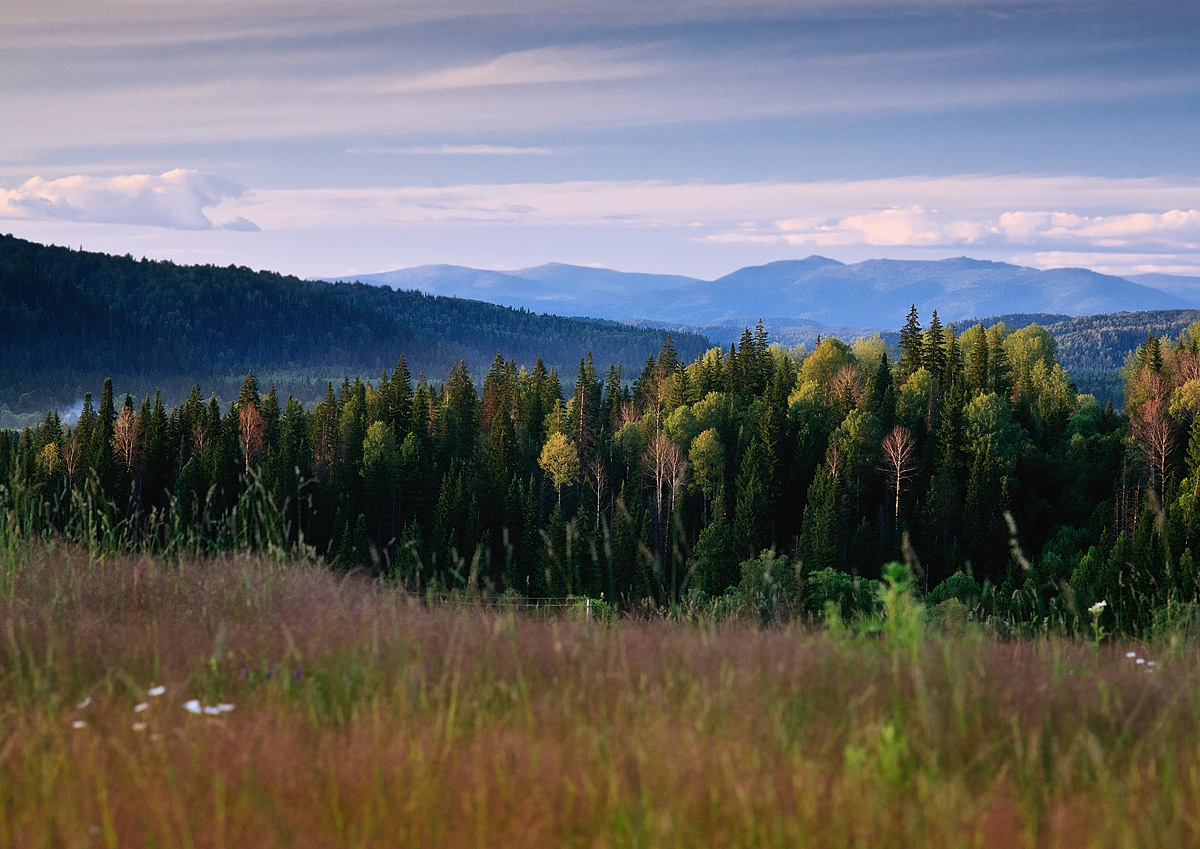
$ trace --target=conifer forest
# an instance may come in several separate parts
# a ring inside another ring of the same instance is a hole
[[[531,601],[587,597],[621,611],[678,610],[763,620],[870,616],[876,609],[884,563],[905,562],[927,604],[961,605],[972,617],[1015,633],[1090,628],[1099,602],[1109,629],[1135,636],[1190,614],[1200,586],[1197,545],[1200,523],[1200,324],[1171,339],[1149,336],[1125,364],[1123,409],[1081,395],[1056,360],[1056,342],[1042,327],[971,326],[960,333],[913,309],[892,352],[877,337],[852,344],[825,337],[809,350],[773,345],[761,324],[727,349],[713,348],[690,360],[679,356],[670,336],[635,375],[581,353],[574,375],[547,369],[540,358],[528,369],[498,354],[479,386],[461,361],[441,383],[413,377],[403,355],[377,378],[347,377],[309,407],[247,374],[237,399],[226,407],[197,384],[184,402],[168,407],[160,395],[115,397],[110,380],[86,396],[79,420],[69,426],[52,412],[36,427],[0,434],[0,497],[9,537],[62,540],[108,551],[210,554],[240,550],[319,559],[335,570],[361,570],[422,596],[468,591]]]

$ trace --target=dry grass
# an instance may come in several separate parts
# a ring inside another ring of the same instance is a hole
[[[492,610],[426,609],[387,587],[305,566],[282,567],[246,560],[166,563],[149,559],[96,561],[58,550],[6,556],[0,589],[0,847],[15,846],[830,846],[1182,846],[1196,843],[1200,763],[1200,668],[1195,650],[1182,646],[1091,646],[1065,641],[1002,643],[973,632],[953,639],[926,638],[916,649],[800,629],[714,628],[631,620],[612,627],[567,620],[540,622]],[[195,715],[183,707],[190,699],[236,706],[220,716]],[[1127,649],[1157,660],[1153,673],[1124,655]]]

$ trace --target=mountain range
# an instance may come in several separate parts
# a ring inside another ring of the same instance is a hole
[[[871,260],[850,264],[815,256],[743,268],[711,281],[682,276],[632,273],[555,263],[513,271],[489,271],[449,265],[425,266],[341,279],[466,298],[568,316],[584,315],[638,324],[697,328],[718,342],[760,319],[777,336],[799,328],[897,328],[914,304],[925,319],[936,308],[943,322],[1010,313],[1089,315],[1127,311],[1183,309],[1200,306],[1200,279],[1148,274],[1132,280],[1079,268],[1039,269],[963,257],[936,261]]]
[[[186,398],[195,382],[227,401],[236,396],[247,372],[253,370],[265,387],[274,382],[283,397],[290,393],[309,402],[324,396],[328,382],[352,374],[374,379],[404,356],[414,378],[424,371],[429,379],[439,383],[459,360],[479,380],[498,355],[532,369],[538,358],[569,380],[577,376],[582,357],[591,352],[601,373],[612,362],[634,377],[667,340],[667,332],[602,320],[577,320],[458,298],[441,297],[363,284],[330,284],[239,267],[189,266],[44,245],[0,234],[0,428],[10,426],[14,414],[76,407],[85,391],[98,391],[104,378],[111,377],[118,390],[142,395],[160,388],[169,403]],[[710,346],[707,337],[686,332],[673,334],[673,344],[681,358],[692,360]]]

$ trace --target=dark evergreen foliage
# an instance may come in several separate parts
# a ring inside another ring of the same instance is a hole
[[[309,548],[338,568],[362,568],[421,592],[471,586],[538,597],[584,594],[628,607],[734,595],[773,616],[781,603],[820,616],[827,602],[847,616],[886,560],[911,558],[931,603],[960,603],[999,621],[1091,626],[1090,606],[1104,600],[1105,629],[1141,634],[1200,601],[1196,556],[1200,533],[1200,323],[1169,337],[1145,333],[1123,370],[1124,412],[1079,394],[1059,362],[1055,338],[1036,325],[972,327],[958,337],[933,318],[924,334],[914,312],[899,364],[877,348],[854,349],[828,338],[811,353],[771,346],[761,326],[726,351],[683,353],[665,333],[631,391],[613,366],[602,372],[587,349],[574,353],[567,392],[539,356],[529,370],[493,349],[481,382],[461,360],[440,384],[412,376],[405,356],[375,381],[346,378],[308,405],[243,371],[237,400],[226,406],[195,385],[172,407],[160,395],[117,396],[109,379],[71,427],[54,412],[21,433],[0,432],[0,508],[6,533],[64,536],[77,542],[200,551]],[[909,439],[901,487],[885,453]],[[553,477],[539,460],[551,440],[559,453]]]
[[[540,354],[551,368],[572,369],[581,351],[591,350],[603,361],[632,366],[662,346],[669,332],[628,327],[614,322],[560,318],[463,299],[439,297],[363,284],[329,284],[240,267],[190,266],[46,246],[0,234],[0,406],[17,411],[76,403],[86,388],[110,376],[121,386],[161,388],[167,398],[182,399],[198,379],[227,399],[234,397],[248,369],[274,378],[281,391],[315,399],[323,382],[314,376],[331,370],[373,374],[393,365],[401,351],[409,357],[408,366],[443,376],[461,359],[471,374],[482,374],[496,352],[530,366]],[[696,357],[708,344],[701,335],[675,332],[672,344],[684,357]]]

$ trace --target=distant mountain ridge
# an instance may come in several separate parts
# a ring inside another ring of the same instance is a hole
[[[576,320],[498,306],[481,299],[449,298],[362,284],[331,284],[236,267],[186,266],[44,245],[0,234],[0,414],[70,407],[110,376],[121,391],[147,392],[160,387],[168,401],[182,400],[197,381],[226,400],[237,393],[247,371],[305,400],[323,396],[327,382],[349,374],[374,379],[404,355],[414,377],[421,372],[439,382],[460,359],[480,379],[498,354],[530,368],[538,357],[569,381],[577,374],[581,358],[590,352],[601,371],[613,362],[633,376],[666,343],[666,331],[636,328],[603,319]],[[706,337],[681,331],[672,338],[680,357],[693,358],[710,346]]]
[[[1126,311],[1183,309],[1200,306],[1200,279],[1179,278],[1177,285],[1153,275],[1141,282],[1079,268],[1038,269],[965,257],[935,261],[875,259],[848,265],[819,255],[743,268],[711,281],[674,275],[631,273],[562,264],[499,272],[454,266],[428,266],[340,278],[442,295],[475,298],[512,307],[638,323],[695,327],[706,332],[721,327],[751,325],[761,317],[770,330],[791,326],[899,327],[912,304],[926,317],[936,308],[943,321],[964,320],[975,316],[1020,313],[1037,314],[1088,315]]]

